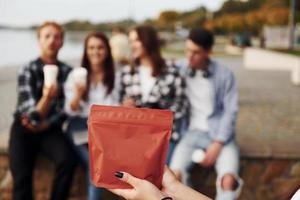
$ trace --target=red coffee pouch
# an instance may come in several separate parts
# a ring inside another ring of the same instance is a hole
[[[115,188],[119,188],[123,189],[132,187],[113,176],[117,170],[127,172],[138,178],[148,180],[158,187],[161,187],[162,178],[172,129],[173,116],[172,111],[152,109],[106,106],[92,105],[88,121],[89,143],[90,171],[93,184],[98,187],[102,187],[111,189]]]

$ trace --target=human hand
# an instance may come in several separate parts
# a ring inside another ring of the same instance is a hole
[[[81,98],[85,93],[87,88],[85,84],[75,83],[76,91],[77,96]]]
[[[121,180],[126,182],[133,186],[133,189],[110,189],[110,191],[127,199],[134,200],[157,200],[164,199],[193,200],[209,200],[211,199],[202,194],[184,185],[177,180],[174,173],[165,165],[164,173],[162,181],[162,189],[161,191],[155,186],[151,183],[147,181],[136,178],[127,173],[121,172],[123,173],[117,172],[115,176],[120,177]]]
[[[123,106],[128,107],[136,107],[135,100],[132,98],[126,98],[122,103]]]
[[[41,124],[37,125],[32,125],[30,122],[28,117],[27,116],[23,116],[21,119],[21,124],[27,129],[34,133],[36,133],[44,130],[48,128],[49,125],[47,124],[49,123],[43,122]]]
[[[199,164],[205,167],[211,167],[216,161],[223,146],[223,143],[216,141],[214,141],[207,149],[205,155],[205,157],[204,160]]]
[[[180,182],[177,178],[173,171],[172,171],[166,166],[165,165],[164,172],[162,182],[162,192],[163,192],[169,196],[173,196],[174,192],[174,190],[176,190],[178,184],[180,184]]]
[[[50,98],[57,96],[58,92],[58,86],[56,82],[55,84],[54,84],[50,86],[44,86],[43,89],[43,97]]]
[[[129,184],[134,188],[130,189],[108,189],[112,192],[129,200],[159,200],[165,197],[166,197],[157,187],[148,181],[146,180],[139,179],[125,172],[116,172],[115,176],[119,178],[121,180]]]
[[[167,166],[165,166],[163,178],[162,183],[162,192],[168,196],[168,197],[172,197],[173,199],[182,200],[211,200],[211,199],[204,195],[181,183],[176,177],[174,172],[170,170]]]

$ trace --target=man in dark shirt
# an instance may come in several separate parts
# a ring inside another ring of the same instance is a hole
[[[58,53],[63,44],[64,31],[60,25],[54,22],[46,22],[38,28],[38,42],[40,49],[40,57],[31,62],[21,69],[18,78],[18,102],[13,123],[11,129],[11,134],[9,146],[10,164],[14,184],[13,189],[13,200],[33,200],[32,187],[32,182],[33,170],[38,153],[41,152],[49,158],[55,163],[55,172],[50,199],[55,200],[63,200],[67,198],[70,188],[72,182],[73,174],[76,164],[76,160],[72,148],[64,137],[62,131],[62,126],[65,116],[63,111],[64,101],[63,85],[71,68],[57,59]],[[58,66],[58,75],[55,83],[49,86],[44,86],[44,78],[43,69],[46,64],[53,64]]]

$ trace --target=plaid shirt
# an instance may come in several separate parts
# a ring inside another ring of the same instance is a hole
[[[18,119],[22,116],[27,116],[32,124],[35,125],[39,124],[41,122],[41,118],[39,114],[36,109],[37,104],[42,97],[44,80],[43,68],[45,64],[43,62],[40,58],[38,58],[22,68],[18,76],[18,99],[17,108],[15,114],[15,118]],[[59,69],[57,81],[58,81],[58,95],[52,99],[49,111],[44,120],[48,123],[50,127],[56,126],[60,126],[63,122],[66,116],[64,112],[64,104],[65,98],[63,90],[63,85],[66,79],[68,74],[71,70],[71,67],[59,61],[56,64]]]
[[[129,65],[124,67],[121,73],[120,82],[120,102],[121,102],[128,97],[133,98],[135,102],[138,107],[144,107],[160,109],[168,109],[174,112],[174,118],[172,140],[177,142],[180,138],[180,125],[181,120],[187,113],[188,107],[189,105],[184,92],[185,84],[184,80],[180,75],[178,69],[173,66],[167,66],[158,77],[151,91],[147,101],[145,102],[142,101],[142,97],[140,81],[139,72],[139,67],[135,67],[132,69]]]

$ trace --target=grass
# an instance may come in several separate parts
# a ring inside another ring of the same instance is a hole
[[[274,49],[272,50],[276,51],[289,54],[293,55],[300,56],[300,50],[292,50],[278,49]]]
[[[168,47],[164,47],[163,49],[162,47],[162,52],[165,54],[174,54],[178,56],[184,56],[184,49],[176,49]]]

